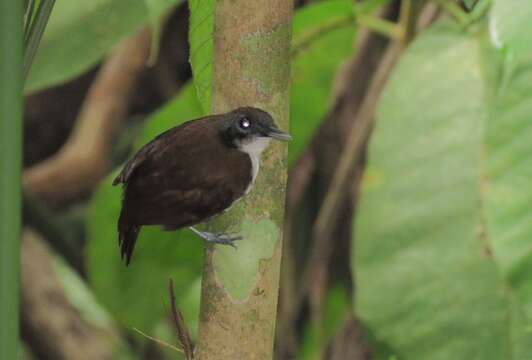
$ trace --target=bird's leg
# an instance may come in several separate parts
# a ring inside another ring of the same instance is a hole
[[[202,238],[206,241],[211,243],[222,244],[231,246],[236,249],[236,244],[235,246],[234,241],[241,240],[243,237],[236,235],[230,235],[223,233],[218,233],[216,234],[204,231],[199,231],[193,227],[189,227],[189,229]]]

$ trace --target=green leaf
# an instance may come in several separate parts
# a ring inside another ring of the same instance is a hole
[[[26,84],[25,92],[29,93],[64,82],[86,71],[100,60],[121,40],[139,29],[151,18],[157,17],[168,8],[182,0],[150,0],[151,6],[147,7],[145,0],[103,0],[81,1],[57,0],[32,67],[30,75]]]
[[[384,353],[378,359],[393,355],[400,359],[527,359],[532,343],[527,305],[522,300],[530,286],[531,264],[524,261],[530,254],[529,240],[532,235],[530,204],[531,190],[525,184],[532,175],[530,158],[532,135],[529,121],[532,77],[528,76],[505,90],[491,91],[495,77],[483,77],[479,36],[466,34],[448,26],[439,26],[420,35],[403,56],[383,94],[377,116],[377,123],[369,150],[369,159],[356,221],[353,264],[357,280],[356,311],[369,328],[377,349]],[[503,254],[520,271],[516,278],[504,278]],[[508,107],[485,102],[488,93],[496,93]],[[518,252],[521,262],[515,262]]]
[[[330,103],[330,96],[334,77],[341,63],[353,53],[353,45],[355,30],[353,15],[353,3],[348,0],[336,0],[317,3],[306,6],[297,11],[293,20],[293,37],[292,46],[293,50],[291,96],[290,131],[293,138],[289,145],[289,163],[293,164],[301,152],[308,144],[318,126],[328,110]]]
[[[106,339],[112,347],[114,358],[119,359],[131,359],[133,355],[131,350],[123,340],[117,327],[116,324],[108,312],[98,302],[85,281],[74,271],[68,266],[64,259],[54,254],[52,263],[53,269],[61,283],[62,287],[69,302],[80,314],[84,320],[99,331],[106,334]]]
[[[354,3],[355,11],[356,13],[369,15],[375,13],[375,12],[378,8],[390,3],[392,1],[390,0],[367,0],[360,2],[356,2]]]
[[[485,188],[486,223],[493,247],[494,255],[503,274],[509,282],[528,319],[528,327],[532,326],[532,241],[532,212],[531,208],[532,190],[529,183],[532,176],[532,132],[530,117],[532,110],[532,43],[525,33],[532,31],[532,4],[521,4],[520,11],[512,13],[514,24],[501,18],[502,14],[510,15],[509,7],[518,5],[516,1],[495,2],[491,20],[501,24],[500,35],[505,45],[505,49],[502,53],[502,60],[498,61],[499,68],[491,78],[493,84],[489,99],[489,119],[486,129],[486,150],[488,154],[486,167]]]
[[[532,7],[530,2],[521,0],[493,0],[494,2],[491,11],[489,28],[491,40],[494,45],[504,51],[508,61],[514,65],[523,61],[529,61],[532,56],[530,42],[530,33],[532,33]]]
[[[174,280],[176,294],[186,294],[201,273],[202,241],[187,230],[175,232],[165,232],[156,227],[143,227],[130,266],[126,267],[120,259],[117,238],[116,224],[121,206],[121,189],[110,185],[115,174],[102,183],[92,201],[88,223],[88,257],[87,261],[90,281],[99,300],[104,304],[120,323],[129,329],[135,327],[149,334],[158,322],[166,315],[163,302],[168,303],[167,282],[170,277]],[[139,145],[146,143],[158,134],[185,121],[202,115],[193,87],[189,84],[181,92],[178,97],[149,119],[139,141]],[[197,315],[188,314],[187,318]]]
[[[194,82],[199,100],[202,106],[204,113],[211,113],[212,80],[213,48],[214,44],[213,31],[214,33],[214,22],[215,0],[189,0],[190,17],[189,22],[190,61],[192,69]]]
[[[97,301],[85,282],[80,278],[79,274],[72,270],[64,260],[64,259],[58,256],[54,256],[52,265],[69,301],[81,314],[84,320],[99,328],[112,332],[116,331],[112,318],[108,313]]]

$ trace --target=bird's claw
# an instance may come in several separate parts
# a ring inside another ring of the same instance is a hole
[[[208,242],[219,244],[228,245],[236,249],[237,248],[234,242],[242,239],[242,236],[222,233],[218,233],[214,234],[212,233],[204,232],[205,236],[204,239]]]
[[[210,243],[220,244],[224,245],[228,245],[236,249],[237,248],[234,242],[242,239],[242,236],[234,234],[227,234],[222,232],[218,233],[212,233],[204,231],[200,231],[193,229],[195,233],[201,237],[206,241]]]

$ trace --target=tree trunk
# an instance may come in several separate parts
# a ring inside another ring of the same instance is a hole
[[[198,348],[196,356],[200,359],[271,359],[273,355],[273,344],[279,283],[285,191],[287,171],[286,144],[273,142],[262,156],[261,169],[251,194],[212,225],[217,230],[237,232],[245,238],[237,244],[238,250],[225,246],[207,246],[205,260],[202,287]],[[293,5],[291,0],[218,0],[215,13],[213,96],[213,109],[215,113],[224,112],[239,106],[247,105],[260,107],[271,113],[280,128],[288,129],[291,23]]]

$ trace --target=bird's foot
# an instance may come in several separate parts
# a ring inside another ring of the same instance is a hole
[[[192,227],[190,227],[191,230],[206,241],[210,243],[220,244],[227,245],[231,246],[236,249],[234,242],[242,239],[242,236],[236,235],[232,235],[224,233],[212,233],[204,231],[200,231]]]

